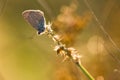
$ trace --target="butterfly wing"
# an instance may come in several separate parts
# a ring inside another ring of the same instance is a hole
[[[39,10],[27,10],[22,13],[22,14],[26,21],[35,28],[38,32],[38,34],[39,34],[45,31],[45,20],[43,12]]]

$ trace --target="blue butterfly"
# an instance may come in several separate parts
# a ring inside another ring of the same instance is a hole
[[[22,13],[22,14],[25,19],[29,24],[33,26],[33,28],[35,28],[38,32],[38,34],[40,34],[45,31],[46,22],[44,17],[44,13],[42,11],[38,10],[27,10]]]

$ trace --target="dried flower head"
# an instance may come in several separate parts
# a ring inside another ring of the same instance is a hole
[[[57,53],[57,55],[61,54],[59,55],[65,55],[64,46],[65,45],[57,45],[57,47],[56,45],[54,49]]]

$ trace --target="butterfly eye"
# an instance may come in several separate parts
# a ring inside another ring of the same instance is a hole
[[[43,12],[39,10],[27,10],[22,13],[22,14],[25,20],[34,28],[38,31],[38,34],[40,34],[45,31],[45,20]]]

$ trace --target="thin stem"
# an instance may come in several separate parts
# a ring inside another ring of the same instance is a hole
[[[84,66],[78,62],[76,62],[76,65],[79,67],[89,80],[95,80],[90,73],[86,70]]]
[[[58,46],[61,46],[61,50],[65,52],[65,55],[67,55],[82,71],[86,76],[89,80],[95,80],[88,71],[85,69],[85,67],[80,63],[80,60],[78,56],[77,57],[75,57],[75,60],[73,55],[72,56],[70,50],[64,46],[64,44],[61,43],[61,41],[59,41],[60,40],[55,37],[55,35],[52,30],[47,29],[48,31],[47,32],[48,32],[48,35],[51,36],[54,39],[55,42],[57,42],[57,44]],[[76,56],[76,55],[75,55]]]

